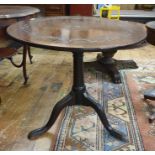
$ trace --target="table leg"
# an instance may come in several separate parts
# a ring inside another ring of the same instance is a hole
[[[74,68],[73,73],[73,85],[72,90],[69,94],[69,95],[65,97],[54,106],[56,107],[54,107],[49,120],[46,125],[41,128],[35,130],[29,133],[28,138],[31,139],[39,136],[46,132],[54,123],[58,117],[62,109],[66,107],[67,106],[79,105],[84,106],[89,106],[93,108],[97,113],[98,114],[100,119],[102,122],[102,123],[112,136],[113,136],[118,139],[122,140],[126,140],[124,134],[119,132],[112,128],[108,121],[103,108],[102,108],[101,104],[97,103],[96,102],[91,96],[87,94],[86,88],[84,84],[84,80],[83,63],[83,53],[82,51],[78,51],[73,53],[73,64]]]
[[[8,57],[8,58],[15,67],[20,68],[22,67],[23,69],[24,85],[28,84],[27,83],[28,79],[26,68],[26,60],[28,49],[28,45],[24,45],[23,48],[23,53],[22,58],[23,56],[22,61],[20,64],[17,64],[14,62],[12,57]]]
[[[23,50],[23,63],[22,61],[23,67],[23,74],[25,81],[24,80],[24,85],[28,84],[27,83],[28,78],[26,68],[26,59],[27,55],[28,47],[27,45],[24,45]]]
[[[102,108],[101,104],[97,103],[86,91],[84,98],[84,105],[89,106],[91,106],[97,113],[102,123],[107,130],[108,132],[109,130],[110,135],[111,135],[116,138],[123,141],[124,141],[128,140],[126,139],[124,134],[119,131],[118,132],[115,128],[114,130],[109,123],[104,111],[103,106]]]
[[[31,65],[33,63],[32,60],[33,56],[31,54],[30,46],[28,46],[28,54]]]
[[[155,100],[155,89],[149,89],[151,90],[146,90],[144,93],[144,99],[146,99]]]
[[[151,100],[155,101],[155,89],[149,89],[145,91],[144,94],[144,100],[149,100],[147,101]],[[148,101],[148,108],[149,114],[148,119],[149,117],[149,123],[152,123],[155,119],[155,110],[154,112],[155,107],[151,105],[150,106]]]
[[[49,130],[50,128],[55,122],[63,108],[65,108],[67,106],[71,105],[73,102],[72,98],[73,100],[73,98],[71,94],[69,94],[69,95],[65,97],[57,103],[54,107],[50,117],[49,120],[46,125],[38,129],[34,130],[28,134],[28,138],[31,139],[39,136],[43,134]]]
[[[120,74],[118,70],[114,59],[112,58],[117,51],[115,50],[110,50],[112,51],[102,52],[102,54],[98,54],[97,58],[98,62],[102,64],[104,68],[105,68],[112,78],[113,82],[116,83],[121,83],[121,79]]]

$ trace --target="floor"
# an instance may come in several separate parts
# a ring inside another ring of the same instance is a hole
[[[30,131],[36,128],[40,127],[45,124],[48,119],[54,105],[59,100],[68,93],[71,88],[72,84],[72,57],[71,53],[66,52],[52,51],[34,48],[32,50],[33,60],[33,64],[29,64],[29,62],[27,59],[27,67],[29,78],[28,84],[25,86],[22,84],[23,80],[22,73],[21,69],[18,69],[12,66],[7,60],[0,62],[0,93],[2,100],[0,104],[0,150],[41,150],[50,150],[50,148],[54,143],[58,129],[60,122],[61,124],[60,117],[54,125],[47,133],[35,140],[28,140],[27,135]],[[125,60],[132,59],[136,62],[137,60],[148,61],[155,59],[155,47],[149,44],[133,49],[117,51],[119,52],[115,56],[116,60],[117,59]],[[96,53],[87,53],[83,56],[85,61],[92,61],[96,59]],[[21,55],[19,54],[15,57],[15,61],[19,62]]]

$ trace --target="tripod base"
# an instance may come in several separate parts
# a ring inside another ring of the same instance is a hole
[[[30,139],[34,138],[43,134],[50,129],[55,122],[63,108],[64,108],[67,106],[79,105],[88,106],[92,107],[96,112],[105,128],[108,130],[111,135],[120,140],[122,140],[126,141],[125,136],[121,133],[113,129],[110,125],[105,114],[104,110],[101,105],[102,104],[97,103],[87,92],[84,84],[84,80],[83,63],[83,51],[79,50],[80,51],[73,52],[73,64],[74,68],[73,73],[73,84],[72,91],[65,97],[57,103],[54,107],[50,117],[49,120],[46,125],[29,133],[28,138]]]
[[[57,103],[53,109],[53,110],[49,119],[49,120],[46,125],[29,133],[28,138],[31,139],[35,138],[43,134],[48,131],[55,122],[58,117],[58,116],[62,110],[64,108],[67,106],[79,105],[88,106],[92,107],[97,113],[102,123],[107,130],[110,134],[111,135],[116,138],[120,140],[126,141],[125,136],[124,134],[112,128],[109,123],[102,107],[101,104],[97,103],[85,90],[85,88],[84,88],[80,90],[74,90],[74,87],[73,90],[65,97]]]

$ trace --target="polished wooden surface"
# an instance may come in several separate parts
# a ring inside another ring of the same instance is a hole
[[[0,58],[9,58],[9,59],[14,66],[19,68],[22,67],[23,67],[23,73],[25,81],[24,84],[26,84],[28,78],[26,74],[26,50],[23,50],[23,58],[20,65],[15,63],[13,60],[12,56],[16,54],[17,52],[17,46],[14,45],[16,44],[15,42],[13,43],[8,37],[6,33],[6,28],[10,25],[17,22],[18,21],[31,19],[32,17],[36,17],[37,13],[39,13],[40,10],[36,8],[27,6],[6,5],[5,5],[0,5],[0,40],[1,40],[0,42],[3,42],[2,47],[0,44]],[[30,50],[28,50],[30,60],[32,63],[31,59]],[[22,45],[18,46],[21,47],[21,46]]]
[[[38,13],[40,10],[34,7],[28,6],[22,6],[16,5],[18,6],[14,5],[0,5],[0,19],[12,18],[23,17],[33,14]]]
[[[35,7],[41,10],[41,14],[44,16],[62,16],[69,15],[69,3],[68,5],[66,4],[27,4],[27,6],[30,6]]]
[[[150,28],[155,30],[155,21],[151,21],[153,22],[149,22],[146,24],[147,28]]]
[[[13,38],[22,42],[26,42],[32,45],[41,47],[54,49],[61,50],[70,50],[81,49],[85,51],[97,51],[109,49],[114,48],[118,49],[127,47],[132,46],[136,44],[145,39],[146,35],[146,30],[144,25],[137,23],[122,21],[110,20],[102,18],[90,17],[66,17],[56,17],[42,18],[31,21],[24,21],[11,25],[7,30],[8,34]]]
[[[4,33],[6,33],[5,31],[6,27],[12,24],[17,22],[18,21],[24,20],[28,19],[27,20],[31,18],[36,17],[36,16],[40,11],[40,10],[34,7],[27,6],[23,6],[9,5],[0,5],[0,31],[4,31]]]
[[[155,21],[151,21],[153,22],[149,22],[146,24],[147,32],[147,40],[150,44],[155,45]]]
[[[3,41],[7,42],[8,41],[9,41],[8,37],[6,33],[6,28],[10,25],[19,21],[23,20],[27,20],[37,16],[37,15],[40,11],[40,10],[34,7],[25,6],[9,5],[0,5],[0,44]],[[8,47],[6,46],[0,46],[1,47]]]

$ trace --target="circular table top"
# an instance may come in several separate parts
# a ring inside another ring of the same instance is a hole
[[[22,17],[26,16],[40,12],[40,10],[34,7],[27,6],[11,5],[0,5],[0,19],[13,18]]]
[[[132,46],[142,41],[146,38],[146,30],[145,25],[139,23],[127,22],[128,21],[111,20],[103,18],[92,17],[74,16],[63,16],[61,17],[51,17],[41,18],[31,21],[22,21],[14,24],[10,26],[7,30],[8,34],[14,39],[23,43],[27,43],[33,46],[58,50],[69,51],[79,50],[96,52],[101,50],[103,51],[109,49],[120,49]]]

